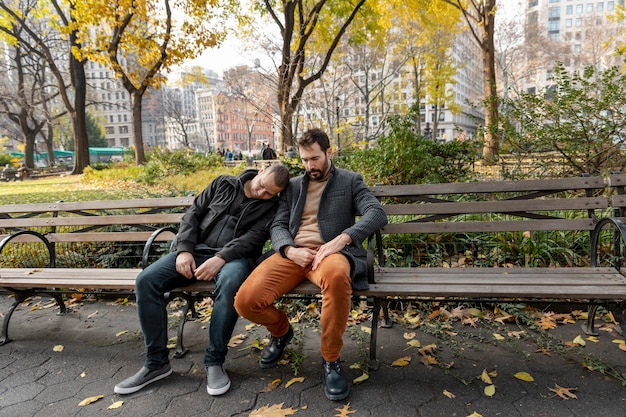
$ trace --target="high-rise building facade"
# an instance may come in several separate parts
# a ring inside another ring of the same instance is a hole
[[[616,22],[610,17],[615,14],[617,6],[624,6],[624,0],[529,0],[527,4],[525,39],[528,49],[524,71],[533,74],[526,82],[524,90],[531,93],[537,92],[549,85],[553,70],[557,62],[561,62],[567,71],[579,71],[588,66],[605,69],[614,65],[621,65],[621,58],[615,55],[616,42],[622,41],[620,34],[623,33],[624,22]]]

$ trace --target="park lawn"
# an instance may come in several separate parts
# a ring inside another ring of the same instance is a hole
[[[147,196],[144,187],[134,187],[122,182],[115,184],[96,181],[85,181],[82,175],[67,175],[13,182],[0,182],[0,205],[34,203],[49,203],[61,201],[82,201],[143,198]]]

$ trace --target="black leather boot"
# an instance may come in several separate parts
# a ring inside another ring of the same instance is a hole
[[[276,366],[278,362],[282,359],[285,347],[292,340],[294,333],[292,328],[290,325],[287,333],[281,337],[270,336],[270,342],[263,350],[259,364],[261,368],[270,368]]]
[[[334,401],[338,401],[347,398],[350,393],[350,385],[346,377],[342,373],[340,360],[333,362],[324,361],[323,366],[325,377],[325,394],[328,399]]]

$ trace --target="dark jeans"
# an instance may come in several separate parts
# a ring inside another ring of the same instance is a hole
[[[188,285],[195,281],[185,278],[175,270],[176,253],[172,252],[150,265],[139,274],[136,280],[136,291],[137,307],[140,324],[144,335],[146,350],[145,366],[150,369],[159,369],[169,362],[168,335],[167,328],[168,318],[166,308],[167,304],[164,294],[176,288]],[[215,300],[210,322],[209,333],[209,343],[205,353],[205,366],[224,364],[228,348],[227,345],[232,335],[238,316],[233,304],[235,294],[250,272],[247,260],[243,259],[237,259],[225,264],[215,278],[216,286]],[[200,265],[207,259],[206,255],[194,254],[196,265]]]

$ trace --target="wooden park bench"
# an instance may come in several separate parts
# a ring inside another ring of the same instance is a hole
[[[368,241],[370,289],[353,293],[355,297],[369,300],[373,305],[370,345],[370,366],[375,368],[378,363],[376,355],[379,317],[383,311],[383,328],[390,325],[387,304],[394,300],[418,300],[495,302],[504,301],[566,303],[574,301],[588,303],[590,311],[584,330],[593,334],[595,312],[598,305],[613,305],[626,299],[626,279],[615,265],[599,265],[607,258],[615,259],[615,253],[604,251],[598,257],[599,247],[615,241],[619,232],[602,233],[599,220],[610,212],[606,183],[603,177],[582,177],[563,179],[379,186],[370,187],[384,205],[390,223]],[[21,218],[0,219],[0,228],[58,227],[46,233],[33,232],[22,235],[14,234],[12,240],[42,238],[50,243],[77,240],[88,242],[104,238],[126,240],[124,233],[139,233],[128,231],[103,232],[109,235],[95,235],[91,228],[105,224],[150,226],[156,230],[133,236],[132,240],[148,239],[140,265],[128,268],[104,269],[53,265],[0,268],[0,286],[13,292],[17,299],[4,320],[1,344],[8,341],[8,322],[13,311],[22,300],[36,292],[52,294],[63,312],[65,307],[59,294],[71,288],[88,288],[107,291],[124,290],[131,292],[141,265],[147,265],[146,255],[154,239],[166,241],[172,238],[179,215],[156,213],[175,207],[164,201],[62,203],[68,206],[50,208],[48,217],[34,217],[44,211],[40,204],[19,206]],[[513,266],[515,260],[505,259],[496,266],[484,263],[489,253],[500,249],[492,247],[487,235],[514,234],[521,240],[546,233],[575,233],[583,243],[581,247],[569,248],[570,241],[561,242],[566,251],[576,249],[586,253],[578,258],[565,255],[560,263],[541,263],[530,258],[525,266]],[[194,314],[194,299],[211,295],[214,288],[212,282],[197,282],[178,291],[187,300],[178,329],[176,356],[184,355],[183,328],[188,313]],[[319,296],[319,289],[305,280],[289,296]],[[143,214],[111,214],[118,208],[135,209],[138,203],[144,210]],[[77,226],[80,221],[85,229],[77,233],[61,232],[58,226]],[[434,258],[429,239],[434,241],[438,256],[444,253],[450,259]],[[106,216],[94,215],[87,208],[108,211]],[[405,261],[403,265],[394,265],[393,253]],[[0,205],[0,216],[9,216],[13,213]],[[183,198],[177,207],[182,210],[191,202]],[[66,220],[59,220],[62,212],[74,214]],[[0,245],[0,255],[4,255],[7,237]],[[441,243],[447,239],[450,247]]]

